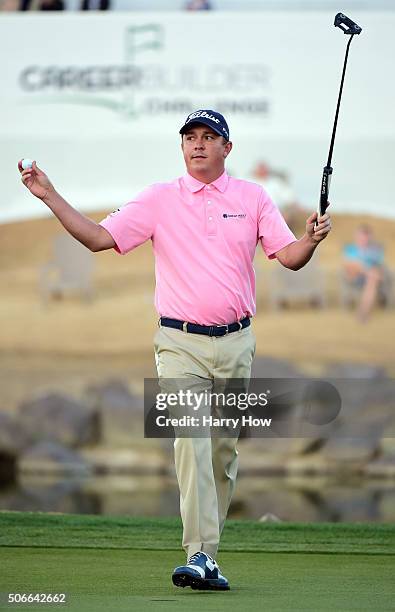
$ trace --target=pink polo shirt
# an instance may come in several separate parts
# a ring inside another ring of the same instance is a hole
[[[275,253],[296,240],[279,211],[263,188],[255,183],[230,177],[224,172],[218,179],[208,185],[197,180],[188,174],[171,182],[155,184],[145,189],[130,202],[106,217],[100,223],[112,236],[116,244],[116,251],[123,255],[151,238],[154,250],[156,282],[155,305],[159,315],[205,325],[230,323],[255,314],[255,275],[252,261],[259,240],[268,258],[275,258]]]

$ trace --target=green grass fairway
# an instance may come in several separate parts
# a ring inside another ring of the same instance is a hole
[[[197,592],[173,587],[170,577],[173,567],[184,562],[184,554],[180,547],[181,525],[178,519],[146,519],[34,513],[0,512],[0,576],[1,610],[28,610],[65,608],[70,611],[142,611],[151,610],[214,611],[230,610],[239,612],[303,610],[395,610],[395,526],[368,524],[264,524],[251,521],[229,521],[225,528],[218,560],[231,585],[230,592]],[[6,605],[4,595],[8,593],[67,593],[69,603],[65,606],[45,604]]]

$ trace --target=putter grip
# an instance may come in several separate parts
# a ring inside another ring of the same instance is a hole
[[[328,200],[330,185],[331,177],[333,170],[333,168],[329,166],[325,166],[323,170],[322,180],[321,187],[319,209],[319,214],[320,216],[324,215],[328,206]]]

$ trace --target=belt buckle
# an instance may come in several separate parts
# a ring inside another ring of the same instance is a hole
[[[229,332],[229,325],[227,324],[223,324],[225,325],[217,325],[214,327],[221,328],[225,328],[223,327],[227,328],[225,330],[225,334],[222,335],[227,335]]]

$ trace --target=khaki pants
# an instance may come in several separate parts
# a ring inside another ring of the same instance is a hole
[[[182,544],[188,558],[198,551],[203,551],[215,558],[236,481],[238,462],[238,452],[236,448],[238,433],[236,437],[178,437],[176,429],[176,438],[174,443],[176,472],[180,491],[180,509],[183,526],[183,537]],[[212,337],[196,334],[189,334],[183,331],[165,327],[158,328],[154,342],[156,363],[161,390],[167,393],[173,391],[174,379],[187,379],[189,388],[191,381],[195,389],[212,391],[216,381],[220,385],[225,379],[244,379],[247,391],[252,362],[255,352],[255,338],[251,326],[221,337]]]

